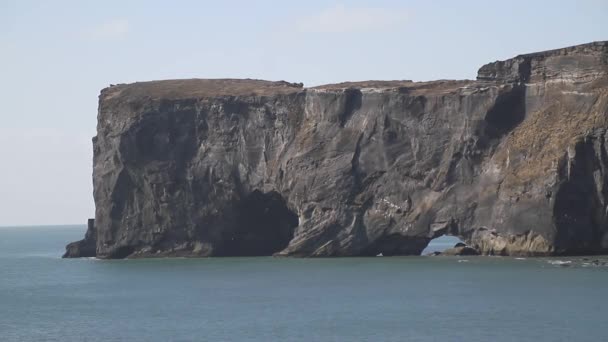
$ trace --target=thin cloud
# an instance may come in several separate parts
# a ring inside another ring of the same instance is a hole
[[[373,7],[347,7],[343,5],[337,5],[333,7],[325,9],[317,14],[301,18],[297,23],[298,30],[302,32],[331,33],[340,33],[359,32],[382,31],[393,29],[407,22],[408,13],[402,9],[397,9]]]
[[[96,27],[94,27],[87,32],[87,36],[92,39],[109,40],[120,39],[124,38],[128,35],[130,28],[129,22],[124,19],[117,19],[110,21],[106,22]]]

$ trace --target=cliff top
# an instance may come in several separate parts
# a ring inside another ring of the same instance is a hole
[[[302,91],[309,89],[320,91],[339,91],[350,88],[373,90],[379,91],[388,90],[398,90],[402,92],[409,92],[418,94],[439,93],[452,91],[474,82],[469,80],[456,81],[452,80],[444,80],[425,82],[415,82],[408,80],[379,81],[375,80],[355,82],[346,82],[322,85],[305,89],[301,83],[291,83],[284,81],[275,82],[271,81],[247,79],[184,79],[182,80],[165,80],[113,85],[101,91],[101,96],[104,100],[117,99],[135,101],[146,98],[151,99],[178,99],[201,98],[225,96],[268,96],[280,94],[287,94]]]
[[[531,82],[565,76],[578,78],[582,82],[587,76],[596,77],[599,73],[606,74],[608,67],[608,41],[598,41],[589,43],[557,49],[519,55],[510,59],[492,62],[482,66],[478,71],[477,79],[484,81]]]
[[[169,98],[174,99],[211,97],[220,96],[260,96],[296,92],[301,90],[303,86],[301,83],[291,83],[283,81],[277,81],[277,82],[252,79],[179,79],[177,80],[167,80],[140,82],[125,84],[112,85],[102,90],[101,95],[107,99],[118,96],[125,98]]]
[[[343,82],[332,84],[328,84],[311,87],[311,89],[325,89],[327,90],[351,88],[394,88],[411,86],[416,83],[411,80],[369,80],[365,81],[347,82]]]
[[[267,96],[299,92],[308,89],[323,91],[339,91],[349,88],[368,89],[381,91],[395,89],[416,94],[446,93],[475,82],[467,80],[458,81],[444,80],[425,82],[415,82],[408,80],[345,82],[304,88],[302,83],[277,82],[252,79],[184,79],[180,80],[171,80],[153,81],[114,85],[102,90],[101,97],[105,100],[113,98],[130,101],[136,101],[140,99],[173,99],[204,98],[224,96]],[[580,79],[600,73],[605,74],[608,63],[608,41],[599,41],[564,48],[520,55],[513,58],[484,65],[479,70],[477,80],[508,81],[528,81],[540,75],[543,79],[552,75],[572,73],[572,67],[579,75]],[[550,61],[546,67],[544,60],[556,56],[569,56],[561,62]],[[530,60],[536,60],[543,66],[537,70],[531,70]]]
[[[605,52],[608,48],[608,41],[596,41],[593,42],[571,46],[567,47],[536,52],[518,55],[513,58],[528,58],[532,57],[534,58],[541,57],[545,58],[547,57],[560,55],[581,54],[588,54],[594,52]]]
[[[470,84],[474,82],[470,80],[442,80],[423,82],[414,82],[410,80],[396,81],[383,81],[369,80],[371,81],[351,82],[346,82],[316,86],[309,89],[322,90],[340,90],[350,88],[365,89],[384,90],[397,89],[404,92],[419,94],[440,93],[449,92]]]

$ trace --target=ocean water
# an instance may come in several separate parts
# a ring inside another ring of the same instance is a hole
[[[258,258],[161,259],[131,260],[60,259],[65,243],[83,237],[85,226],[0,228],[0,341],[469,341],[608,341],[608,268],[568,259],[524,259],[489,257],[393,257],[320,259]],[[450,247],[453,241],[434,241],[436,247]]]

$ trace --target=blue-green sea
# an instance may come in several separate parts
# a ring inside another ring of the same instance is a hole
[[[595,265],[576,259],[524,259],[489,257],[399,257],[304,259],[262,257],[256,258],[160,259],[132,260],[60,259],[65,244],[84,236],[84,226],[50,226],[46,227],[0,227],[0,341],[372,341],[608,341],[608,267]],[[453,240],[436,241],[429,249],[449,247]]]

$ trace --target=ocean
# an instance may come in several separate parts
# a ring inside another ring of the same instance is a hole
[[[85,226],[50,226],[46,227],[0,227],[0,341],[468,341],[608,341],[608,268],[580,258],[424,257],[318,258],[233,258],[121,260],[61,259],[65,244],[83,237]],[[455,242],[447,238],[430,244],[428,251],[449,247]]]

